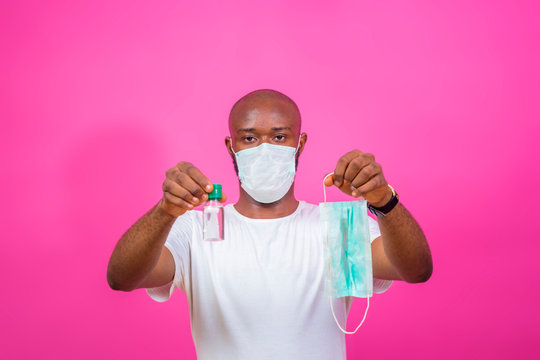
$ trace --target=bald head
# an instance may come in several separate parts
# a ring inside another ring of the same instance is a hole
[[[229,117],[229,128],[232,134],[237,128],[245,123],[249,119],[253,120],[258,116],[264,116],[277,120],[277,118],[288,119],[289,124],[299,135],[301,127],[301,116],[298,107],[294,101],[286,95],[278,91],[269,89],[262,89],[251,92],[244,96],[235,103],[232,108]]]

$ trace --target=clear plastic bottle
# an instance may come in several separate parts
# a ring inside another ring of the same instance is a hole
[[[224,210],[222,204],[220,201],[222,197],[222,186],[219,184],[213,184],[213,190],[208,196],[208,200],[204,207],[203,214],[203,240],[208,241],[220,241],[224,240]]]

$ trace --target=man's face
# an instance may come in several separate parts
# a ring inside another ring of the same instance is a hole
[[[300,116],[296,108],[287,102],[279,100],[272,99],[262,101],[250,102],[238,105],[231,113],[229,123],[230,137],[226,137],[226,144],[229,152],[234,162],[236,172],[238,172],[233,151],[236,152],[261,145],[263,143],[267,143],[277,145],[288,146],[296,148],[300,144],[297,154],[297,161],[306,139],[305,133],[300,138]]]

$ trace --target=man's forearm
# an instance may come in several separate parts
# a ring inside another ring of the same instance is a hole
[[[384,250],[389,260],[402,279],[408,282],[414,283],[427,281],[430,277],[432,272],[432,259],[430,250],[425,236],[419,225],[406,208],[400,202],[396,207],[385,216],[378,218],[378,221],[382,236]]]
[[[110,259],[107,272],[107,280],[112,289],[129,291],[135,289],[150,273],[156,265],[158,261],[168,234],[176,218],[164,212],[159,204],[155,206],[143,216],[132,226],[128,230],[121,238],[117,244]]]

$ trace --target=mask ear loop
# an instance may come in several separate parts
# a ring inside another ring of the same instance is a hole
[[[329,296],[329,300],[332,313],[333,316],[336,323],[342,332],[346,334],[355,334],[362,325],[366,319],[369,308],[370,302],[369,298],[371,297],[367,296],[367,304],[363,318],[360,323],[356,328],[354,331],[347,331],[340,325],[338,320],[336,317],[333,307],[332,296]],[[323,197],[325,205],[326,203],[326,187],[325,182],[326,178],[334,174],[335,173],[329,173],[324,177],[323,182],[323,192],[324,196]],[[326,232],[326,233],[326,242],[329,249],[328,232]],[[328,265],[328,270],[331,271],[330,263],[330,259],[329,258]]]
[[[300,145],[301,135],[303,134],[300,134],[298,140],[299,140],[297,146],[295,150],[295,156],[297,153]]]
[[[233,145],[232,137],[228,137],[230,138],[230,144],[231,150],[234,154],[236,157],[237,152],[234,150]]]

